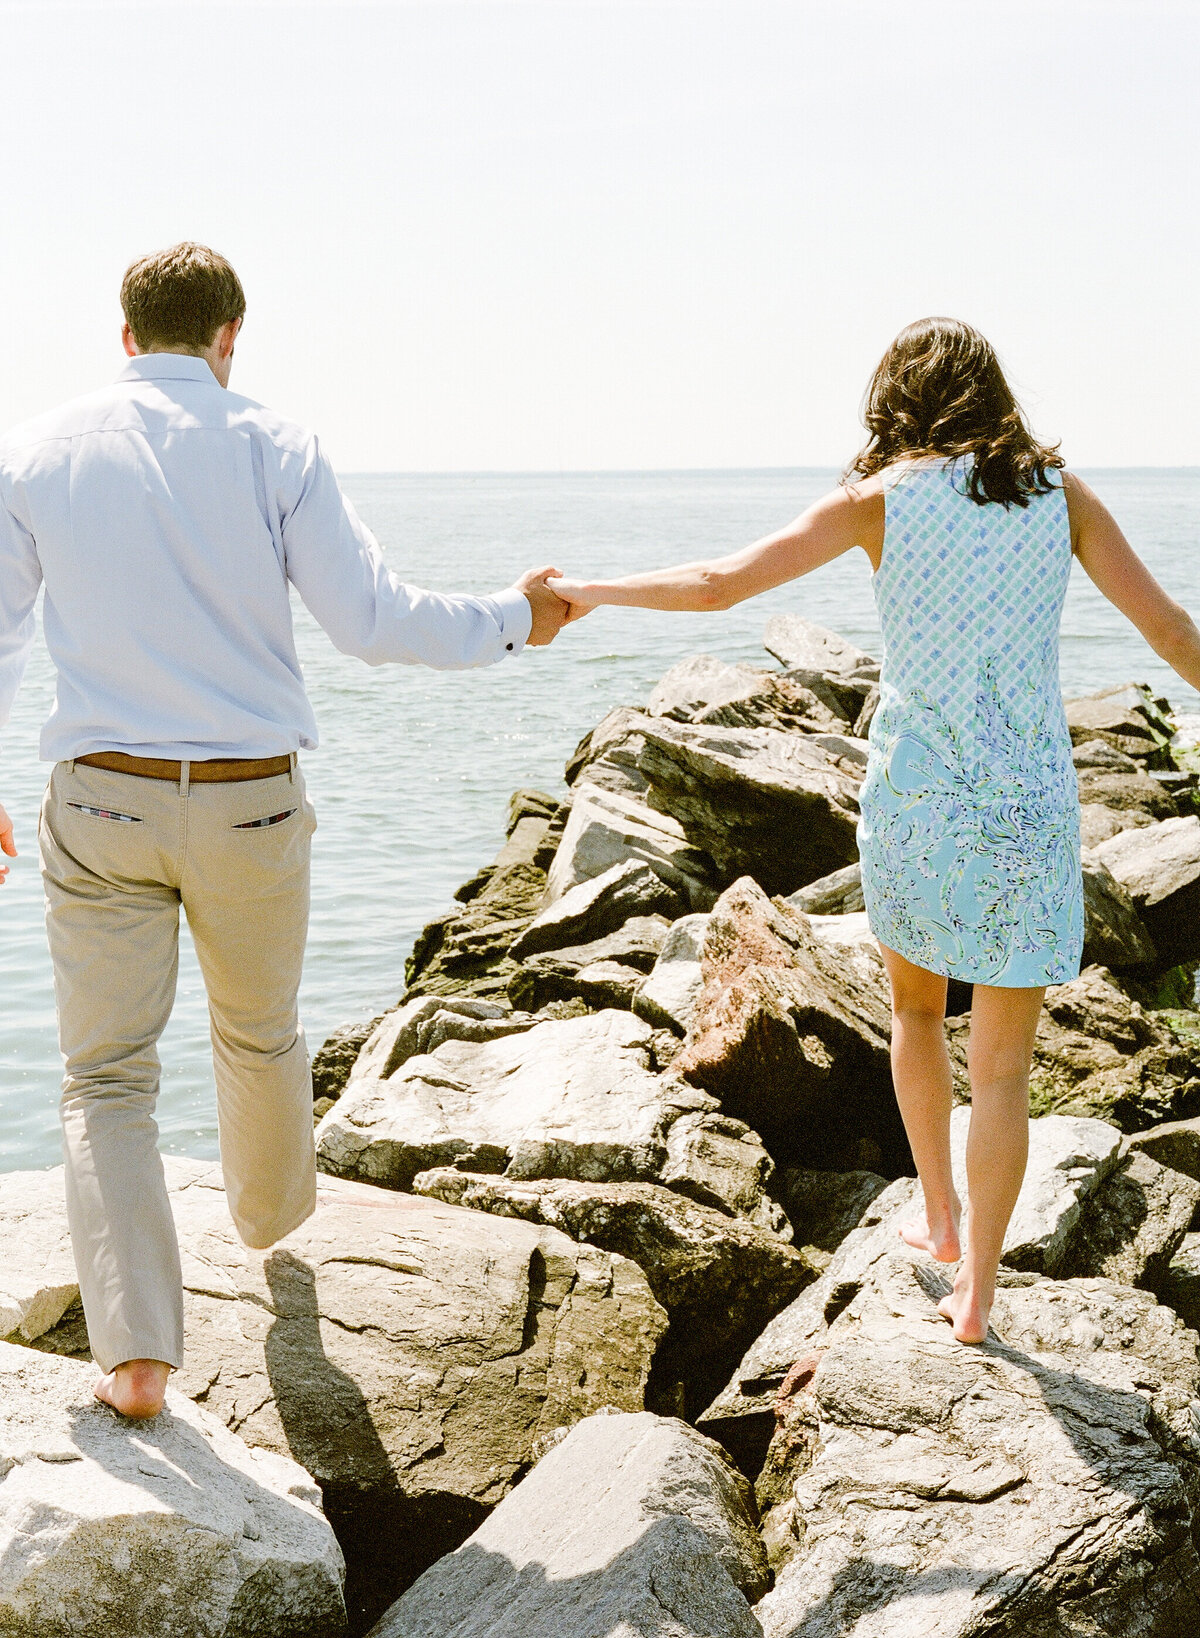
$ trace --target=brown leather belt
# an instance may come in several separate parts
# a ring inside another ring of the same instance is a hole
[[[190,783],[245,781],[279,776],[291,772],[294,757],[288,755],[257,759],[200,760],[188,763]],[[101,752],[75,758],[75,763],[143,777],[180,782],[182,766],[179,761],[142,757],[113,752]]]

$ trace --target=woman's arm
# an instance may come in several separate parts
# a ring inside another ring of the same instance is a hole
[[[1138,629],[1154,651],[1194,688],[1200,691],[1200,631],[1187,611],[1166,593],[1128,543],[1112,515],[1084,481],[1072,472],[1062,474],[1075,553],[1092,582]]]
[[[684,611],[721,610],[814,569],[861,545],[877,566],[882,548],[884,505],[881,486],[869,480],[855,487],[841,487],[829,493],[787,527],[728,556],[630,575],[614,581],[585,581],[566,578],[549,578],[548,586],[571,605],[574,619],[601,604]]]

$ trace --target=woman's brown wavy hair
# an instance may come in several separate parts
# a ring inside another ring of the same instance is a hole
[[[870,438],[847,470],[846,479],[871,475],[904,458],[973,456],[964,471],[966,493],[979,505],[994,502],[1025,507],[1031,496],[1054,488],[1046,474],[1065,465],[1056,445],[1044,446],[1034,438],[989,342],[971,326],[949,318],[931,317],[914,322],[899,333],[877,366],[867,391],[862,414]]]

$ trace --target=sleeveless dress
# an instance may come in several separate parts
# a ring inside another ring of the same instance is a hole
[[[886,524],[882,560],[872,582],[884,638],[880,702],[870,729],[869,767],[861,790],[859,839],[864,897],[871,931],[885,945],[920,967],[949,977],[996,986],[1033,987],[1066,981],[1079,972],[1083,936],[1078,790],[1059,682],[1058,632],[1073,555],[1062,486],[1030,498],[1028,506],[978,505],[965,493],[963,462],[902,463],[883,472]]]

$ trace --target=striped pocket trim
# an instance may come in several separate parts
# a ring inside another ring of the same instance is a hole
[[[291,817],[298,811],[295,807],[272,815],[236,824],[231,828],[245,830],[268,827],[281,823]]]
[[[67,806],[75,810],[93,817],[123,823],[139,823],[144,822],[140,817],[78,802],[67,802]]]

